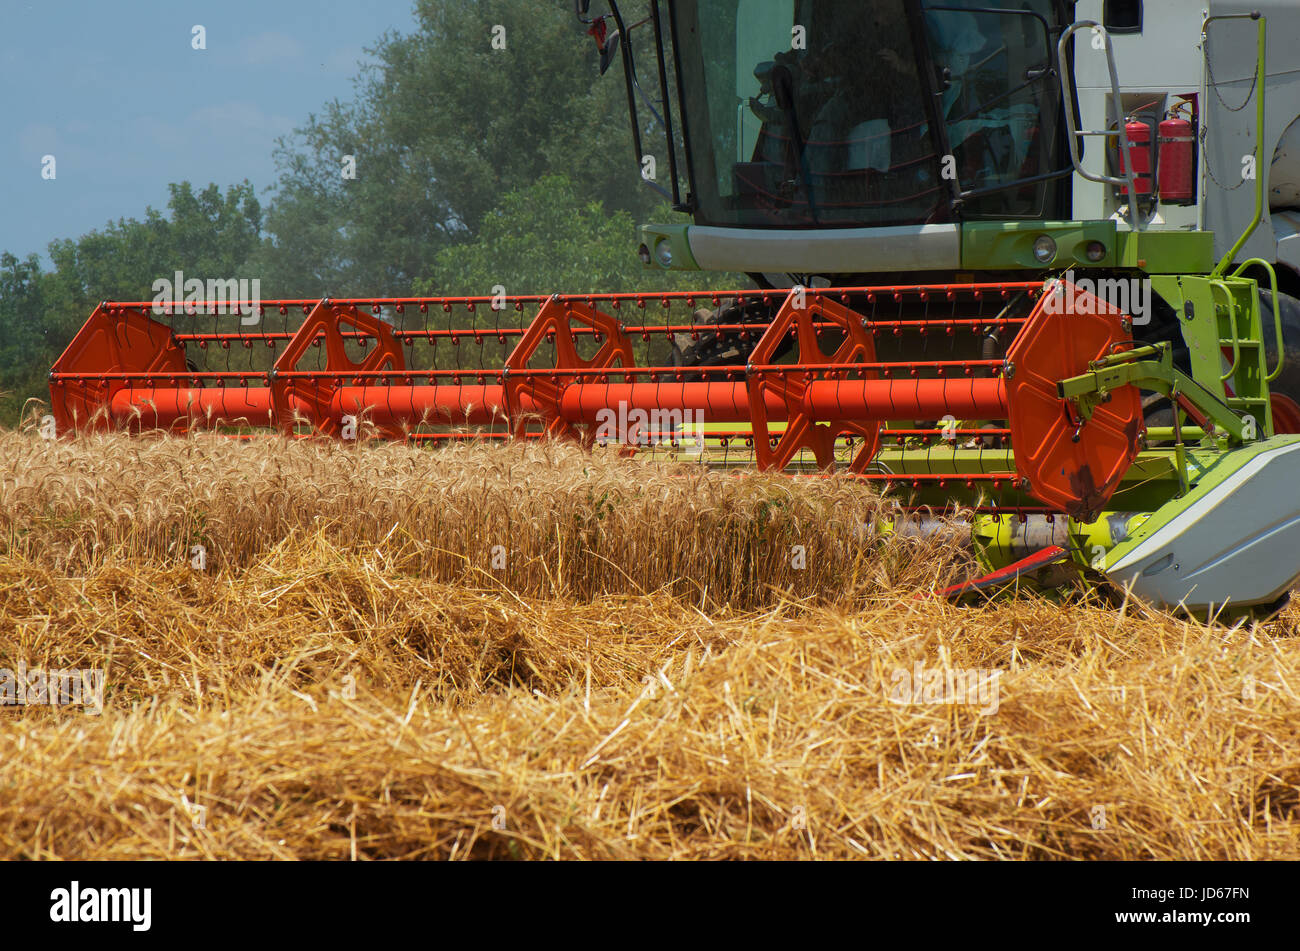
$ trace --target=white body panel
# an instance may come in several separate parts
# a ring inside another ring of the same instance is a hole
[[[1229,602],[1240,607],[1274,602],[1300,579],[1300,497],[1295,490],[1300,482],[1300,442],[1259,453],[1114,564],[1106,566],[1106,574],[1118,583],[1130,585],[1135,594],[1150,602],[1200,611]]]
[[[1283,260],[1277,242],[1293,232],[1270,221],[1270,209],[1284,208],[1299,193],[1300,125],[1294,126],[1300,107],[1300,4],[1294,0],[1214,0],[1204,3],[1147,0],[1142,33],[1111,35],[1125,110],[1131,110],[1164,96],[1163,109],[1173,107],[1179,94],[1195,93],[1199,95],[1201,125],[1207,133],[1199,155],[1198,204],[1193,206],[1159,205],[1159,218],[1146,225],[1153,230],[1201,228],[1215,233],[1215,254],[1224,254],[1249,225],[1255,209],[1255,181],[1243,180],[1245,156],[1255,153],[1256,174],[1266,179],[1264,221],[1237,257]],[[1110,91],[1104,51],[1093,49],[1089,33],[1083,30],[1075,39],[1075,70],[1083,128],[1104,129],[1109,125]],[[1257,24],[1251,20],[1215,21],[1210,28],[1210,82],[1201,35],[1204,16],[1247,13],[1259,9],[1267,19],[1265,122],[1261,143],[1255,127],[1258,90],[1253,90],[1257,51]],[[1115,217],[1123,201],[1110,186],[1085,181],[1074,176],[1073,218],[1085,220]],[[1095,173],[1107,173],[1103,139],[1087,139],[1084,166]],[[1075,10],[1077,20],[1103,20],[1103,0],[1080,0]]]
[[[1272,215],[1272,224],[1277,244],[1277,261],[1290,267],[1300,273],[1300,211],[1275,211]]]
[[[1269,183],[1269,206],[1276,209],[1288,208],[1293,209],[1300,208],[1300,118],[1291,124],[1283,135],[1274,154],[1271,165]]]
[[[1197,93],[1201,90],[1203,69],[1200,48],[1201,6],[1180,2],[1144,3],[1142,33],[1111,35],[1117,72],[1126,108],[1135,108],[1173,93]],[[1075,36],[1075,80],[1078,91],[1081,127],[1092,131],[1109,128],[1111,89],[1105,51],[1094,48],[1091,33],[1085,29]],[[1099,220],[1115,217],[1122,202],[1116,200],[1114,188],[1073,176],[1073,217],[1077,220]],[[1160,205],[1159,219],[1147,226],[1161,230],[1192,230],[1198,226],[1198,206]],[[1107,168],[1105,140],[1099,137],[1085,139],[1083,165],[1089,171],[1099,175],[1119,173]],[[1086,0],[1076,5],[1075,19],[1103,22],[1102,0]],[[1178,100],[1165,101],[1166,109]]]
[[[957,224],[926,225],[847,229],[805,230],[770,230],[691,226],[687,232],[691,252],[699,266],[704,270],[763,271],[794,273],[851,273],[869,271],[898,271],[947,268],[959,269],[961,261],[961,240]]]

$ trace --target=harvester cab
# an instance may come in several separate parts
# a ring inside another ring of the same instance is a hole
[[[1275,0],[1258,13],[1239,3],[1211,3],[1208,15],[1139,0],[576,0],[576,12],[600,50],[599,70],[626,85],[636,174],[690,221],[640,226],[638,255],[647,269],[747,272],[756,286],[726,291],[481,297],[232,301],[193,296],[100,305],[53,368],[51,406],[58,429],[279,430],[289,435],[426,440],[562,438],[689,457],[702,464],[854,479],[895,495],[902,520],[956,510],[991,572],[953,595],[1060,578],[1063,561],[1081,578],[1199,614],[1273,611],[1300,576],[1300,415],[1300,302],[1300,170],[1300,50],[1285,40],[1300,33],[1300,8]]]
[[[1160,251],[1208,271],[1227,253],[1285,266],[1284,285],[1300,283],[1299,218],[1290,210],[1300,206],[1300,83],[1289,75],[1300,55],[1284,43],[1300,26],[1300,9],[1276,2],[1261,16],[1245,3],[1214,4],[1205,19],[1171,5],[1128,0],[985,2],[977,0],[646,0],[630,25],[616,1],[607,15],[591,16],[587,0],[579,0],[580,16],[599,38],[607,65],[620,54],[628,89],[636,167],[644,180],[694,219],[691,225],[643,227],[642,261],[666,269],[745,271],[760,276],[818,275],[838,285],[1000,273],[1137,270],[1161,273]],[[1268,229],[1252,229],[1257,184],[1266,183]],[[1267,21],[1272,69],[1264,70]],[[638,67],[647,63],[656,83],[646,82]]]

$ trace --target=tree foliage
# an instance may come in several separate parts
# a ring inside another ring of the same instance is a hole
[[[24,398],[38,392],[49,369],[41,362],[48,351],[41,319],[45,312],[43,276],[38,258],[34,254],[21,261],[9,252],[0,254],[0,425],[15,423],[18,409]]]
[[[376,61],[361,73],[354,102],[331,102],[276,150],[280,174],[267,224],[272,237],[266,260],[267,281],[286,293],[348,295],[410,292],[415,280],[428,277],[430,263],[447,247],[469,243],[505,196],[551,173],[567,174],[610,213],[646,214],[658,201],[638,181],[638,167],[630,150],[623,85],[615,75],[598,76],[598,53],[573,16],[572,5],[531,0],[420,0],[416,7],[417,29],[409,34],[385,34],[371,51]],[[355,178],[344,177],[346,155],[355,157]]]
[[[187,181],[169,186],[168,216],[146,207],[144,219],[120,219],[78,238],[53,241],[48,250],[55,269],[44,272],[35,254],[21,261],[7,252],[0,259],[0,424],[16,424],[19,407],[28,396],[44,396],[45,382],[51,364],[101,300],[150,300],[154,281],[172,277],[178,269],[190,277],[219,278],[249,273],[259,251],[262,213],[252,186],[246,182],[222,190],[213,183],[197,193]]]
[[[561,175],[546,175],[534,183],[511,192],[481,220],[477,240],[445,248],[436,256],[432,279],[416,282],[421,293],[454,296],[489,295],[496,286],[506,287],[506,294],[618,292],[644,290],[696,289],[719,284],[719,276],[685,272],[669,273],[643,268],[635,252],[637,245],[636,219],[626,211],[608,212],[600,201],[580,192],[573,182]],[[677,217],[665,206],[654,216],[656,221],[671,221]],[[735,275],[722,278],[722,283],[739,278]]]

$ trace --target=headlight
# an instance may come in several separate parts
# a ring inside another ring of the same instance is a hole
[[[1085,254],[1088,259],[1096,264],[1100,262],[1106,257],[1106,247],[1101,241],[1093,240],[1088,243],[1085,249]]]
[[[638,249],[637,253],[639,258],[643,265],[648,266],[651,264],[651,255],[649,249],[646,244],[641,244]]]
[[[666,269],[671,268],[673,261],[672,243],[666,239],[660,239],[655,246],[655,257],[659,265]]]
[[[1049,264],[1055,259],[1057,252],[1057,245],[1054,239],[1049,235],[1041,235],[1035,241],[1033,247],[1033,254],[1036,260],[1042,264]]]

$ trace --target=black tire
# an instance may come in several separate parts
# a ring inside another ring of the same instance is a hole
[[[1279,393],[1300,403],[1300,300],[1280,292],[1277,297],[1280,309],[1285,360],[1281,373],[1269,386],[1272,393]],[[1261,288],[1260,292],[1263,333],[1269,370],[1276,366],[1277,354],[1273,298],[1271,291]]]

